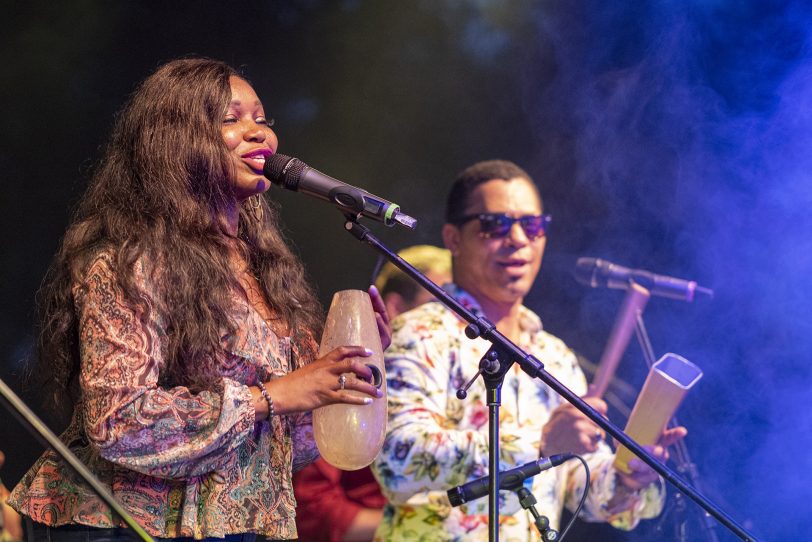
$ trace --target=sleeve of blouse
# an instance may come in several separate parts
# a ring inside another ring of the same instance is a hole
[[[298,472],[318,459],[319,453],[314,438],[312,416],[312,411],[289,414],[288,418],[292,447],[292,473]],[[318,351],[318,344],[310,333],[291,343],[291,351],[293,366],[302,366],[311,361],[311,357]]]
[[[291,429],[292,451],[292,472],[296,473],[315,461],[319,456],[313,433],[312,416],[312,412],[295,413],[290,417]]]
[[[106,460],[136,471],[163,478],[186,478],[220,469],[234,459],[233,451],[252,433],[255,415],[249,388],[224,377],[218,390],[193,393],[186,387],[161,388],[157,383],[163,363],[161,342],[164,336],[148,306],[135,306],[126,302],[108,258],[100,255],[89,267],[85,281],[73,290],[78,314],[84,425],[88,437]],[[152,303],[147,294],[146,305]]]
[[[411,321],[404,325],[402,320],[397,322],[392,344],[386,353],[387,391],[388,395],[388,427],[383,448],[372,467],[386,497],[395,505],[403,504],[416,494],[428,491],[443,491],[475,478],[488,474],[488,443],[487,424],[480,430],[456,428],[456,423],[448,417],[448,403],[458,399],[449,397],[451,363],[454,354],[447,335],[437,322],[429,323],[430,330],[419,321]],[[516,427],[503,427],[500,432],[502,469],[538,458],[539,432]]]

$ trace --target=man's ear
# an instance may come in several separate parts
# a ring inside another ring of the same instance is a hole
[[[459,227],[453,224],[445,223],[442,228],[442,237],[445,247],[451,252],[452,256],[456,256],[459,249],[461,233]]]

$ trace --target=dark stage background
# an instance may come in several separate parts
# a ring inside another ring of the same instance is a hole
[[[811,204],[812,80],[810,6],[792,1],[689,0],[644,2],[495,0],[208,2],[123,1],[5,2],[3,16],[0,150],[2,245],[0,253],[0,375],[40,413],[37,390],[25,390],[18,379],[31,349],[35,292],[108,133],[114,115],[134,86],[164,60],[192,54],[215,57],[243,67],[275,120],[281,151],[397,202],[421,222],[414,233],[371,227],[394,248],[425,242],[438,244],[445,189],[458,171],[478,159],[513,159],[534,175],[554,220],[542,273],[527,302],[551,330],[588,358],[598,359],[623,293],[585,289],[572,279],[571,269],[579,256],[603,257],[624,265],[695,280],[716,290],[716,298],[689,304],[653,298],[645,315],[656,353],[676,352],[703,367],[705,375],[679,411],[690,432],[687,443],[712,499],[765,540],[803,540],[811,530],[812,425],[810,384],[812,233]],[[334,290],[366,286],[376,255],[343,232],[341,214],[319,202],[273,188],[269,197],[279,202],[289,232],[326,304]],[[2,474],[8,486],[15,483],[41,450],[9,415],[0,414],[0,446],[9,457]],[[639,348],[632,343],[619,373],[637,387],[646,375]],[[648,523],[635,539],[671,540]]]

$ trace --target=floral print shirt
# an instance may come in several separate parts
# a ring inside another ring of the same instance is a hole
[[[222,379],[216,389],[194,393],[185,387],[163,387],[158,384],[165,358],[167,334],[153,294],[157,289],[142,260],[136,264],[135,280],[146,302],[136,307],[126,301],[117,280],[111,255],[103,252],[89,265],[84,282],[73,287],[74,301],[79,320],[82,401],[76,406],[70,426],[60,437],[150,535],[161,537],[221,537],[233,533],[256,532],[275,539],[296,538],[292,472],[317,458],[309,415],[277,416],[270,421],[256,422],[249,386],[260,380],[281,376],[290,371],[298,352],[287,337],[278,337],[241,294],[234,293],[236,332],[223,335]],[[102,527],[123,525],[106,504],[50,449],[32,467],[11,494],[9,502],[14,508],[38,522],[52,526],[79,524]]]
[[[469,340],[464,334],[466,323],[439,302],[430,302],[400,316],[393,323],[393,341],[386,353],[389,419],[385,443],[372,467],[389,501],[375,541],[488,541],[488,501],[487,496],[452,509],[445,493],[448,489],[488,474],[488,410],[484,382],[478,377],[464,401],[456,398],[456,390],[474,375],[491,344],[483,339]],[[500,424],[500,469],[504,470],[539,459],[541,430],[554,410],[563,400],[541,381],[531,378],[515,365],[505,375],[501,393]],[[609,510],[608,503],[616,491],[612,449],[602,442],[598,451],[585,457],[590,466],[592,481],[583,517],[589,521],[608,521],[618,528],[631,529],[642,519],[659,515],[665,498],[661,482],[620,499],[621,506]],[[578,395],[586,393],[586,381],[574,355],[562,341],[542,330],[539,318],[527,308],[521,307],[520,321],[521,337],[516,344],[543,362],[547,371]],[[538,500],[537,509],[557,530],[564,504],[573,511],[584,490],[583,466],[577,461],[570,461],[559,467],[542,472],[524,483]],[[506,542],[540,541],[530,513],[521,509],[514,492],[500,492],[500,538]],[[464,306],[481,315],[476,299],[452,284],[445,287]]]

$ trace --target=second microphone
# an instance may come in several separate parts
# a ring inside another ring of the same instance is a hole
[[[573,454],[559,454],[537,460],[499,473],[499,490],[515,490],[522,486],[524,480],[563,463],[575,457]],[[488,494],[489,488],[489,477],[485,476],[448,490],[447,495],[451,503],[455,507],[465,503],[482,497]]]

